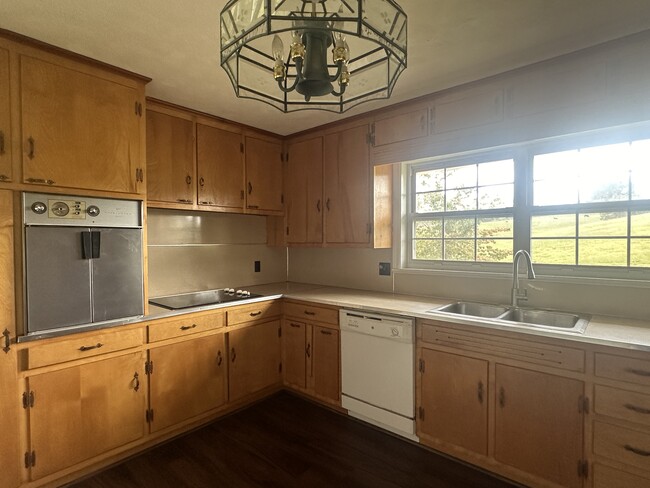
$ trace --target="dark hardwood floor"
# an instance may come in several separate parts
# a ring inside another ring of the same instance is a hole
[[[415,488],[422,487],[451,488],[513,488],[510,484],[401,440],[287,393],[281,393],[248,408],[137,456],[72,486],[76,488],[122,488],[209,487],[246,488],[250,487],[315,488],[322,487]]]

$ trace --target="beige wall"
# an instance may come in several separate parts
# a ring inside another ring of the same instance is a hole
[[[286,281],[287,263],[285,248],[266,247],[266,217],[213,213],[149,209],[148,214],[149,293],[151,297],[202,290]],[[254,273],[255,260],[261,261],[261,272]]]

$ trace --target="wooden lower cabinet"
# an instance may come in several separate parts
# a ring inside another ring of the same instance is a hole
[[[229,361],[229,374],[228,378],[229,392],[229,402],[235,402],[265,388],[281,383],[281,353],[280,336],[281,324],[279,319],[266,322],[252,324],[228,333]]]
[[[27,382],[29,391],[33,398],[33,407],[29,409],[30,432],[30,450],[36,460],[31,468],[31,479],[36,480],[95,456],[139,439],[145,435],[146,383],[144,372],[145,356],[143,351],[63,369],[29,376]]]
[[[418,434],[432,437],[446,443],[487,456],[488,430],[488,361],[423,348],[420,355],[421,365],[419,378],[420,400],[420,408],[417,422]]]
[[[284,383],[290,386],[305,389],[307,385],[307,368],[306,364],[307,344],[307,326],[305,323],[288,319],[284,319],[282,329],[282,353],[283,375]]]
[[[648,488],[650,485],[650,479],[642,477],[603,465],[595,463],[593,467],[593,488]]]
[[[22,461],[20,441],[20,398],[16,373],[16,353],[14,348],[7,353],[0,351],[0,419],[2,423],[0,445],[0,488],[15,488],[21,484]]]
[[[151,432],[156,432],[224,405],[226,401],[226,354],[224,333],[219,333],[214,335],[189,340],[151,349],[149,353],[150,375],[150,412],[149,416]]]
[[[582,487],[583,479],[578,468],[583,459],[583,415],[580,404],[584,394],[584,385],[582,381],[515,367],[497,364],[495,376],[496,384],[495,431],[495,459],[500,462],[565,487]]]

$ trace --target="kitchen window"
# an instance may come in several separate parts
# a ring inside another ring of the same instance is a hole
[[[406,241],[408,246],[406,254],[407,266],[412,268],[489,269],[504,269],[505,263],[511,263],[515,247],[529,250],[538,269],[550,273],[613,277],[623,276],[631,271],[648,270],[650,266],[650,139],[630,139],[620,142],[620,138],[615,143],[598,145],[563,140],[561,146],[531,144],[515,148],[508,152],[475,154],[469,157],[432,160],[408,164]]]

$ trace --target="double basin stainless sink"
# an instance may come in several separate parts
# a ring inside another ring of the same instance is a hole
[[[459,301],[430,311],[431,312],[448,314],[458,316],[469,316],[487,319],[491,322],[506,325],[516,325],[530,327],[538,327],[575,333],[583,333],[589,323],[590,317],[588,316],[562,312],[505,306],[472,302]]]

